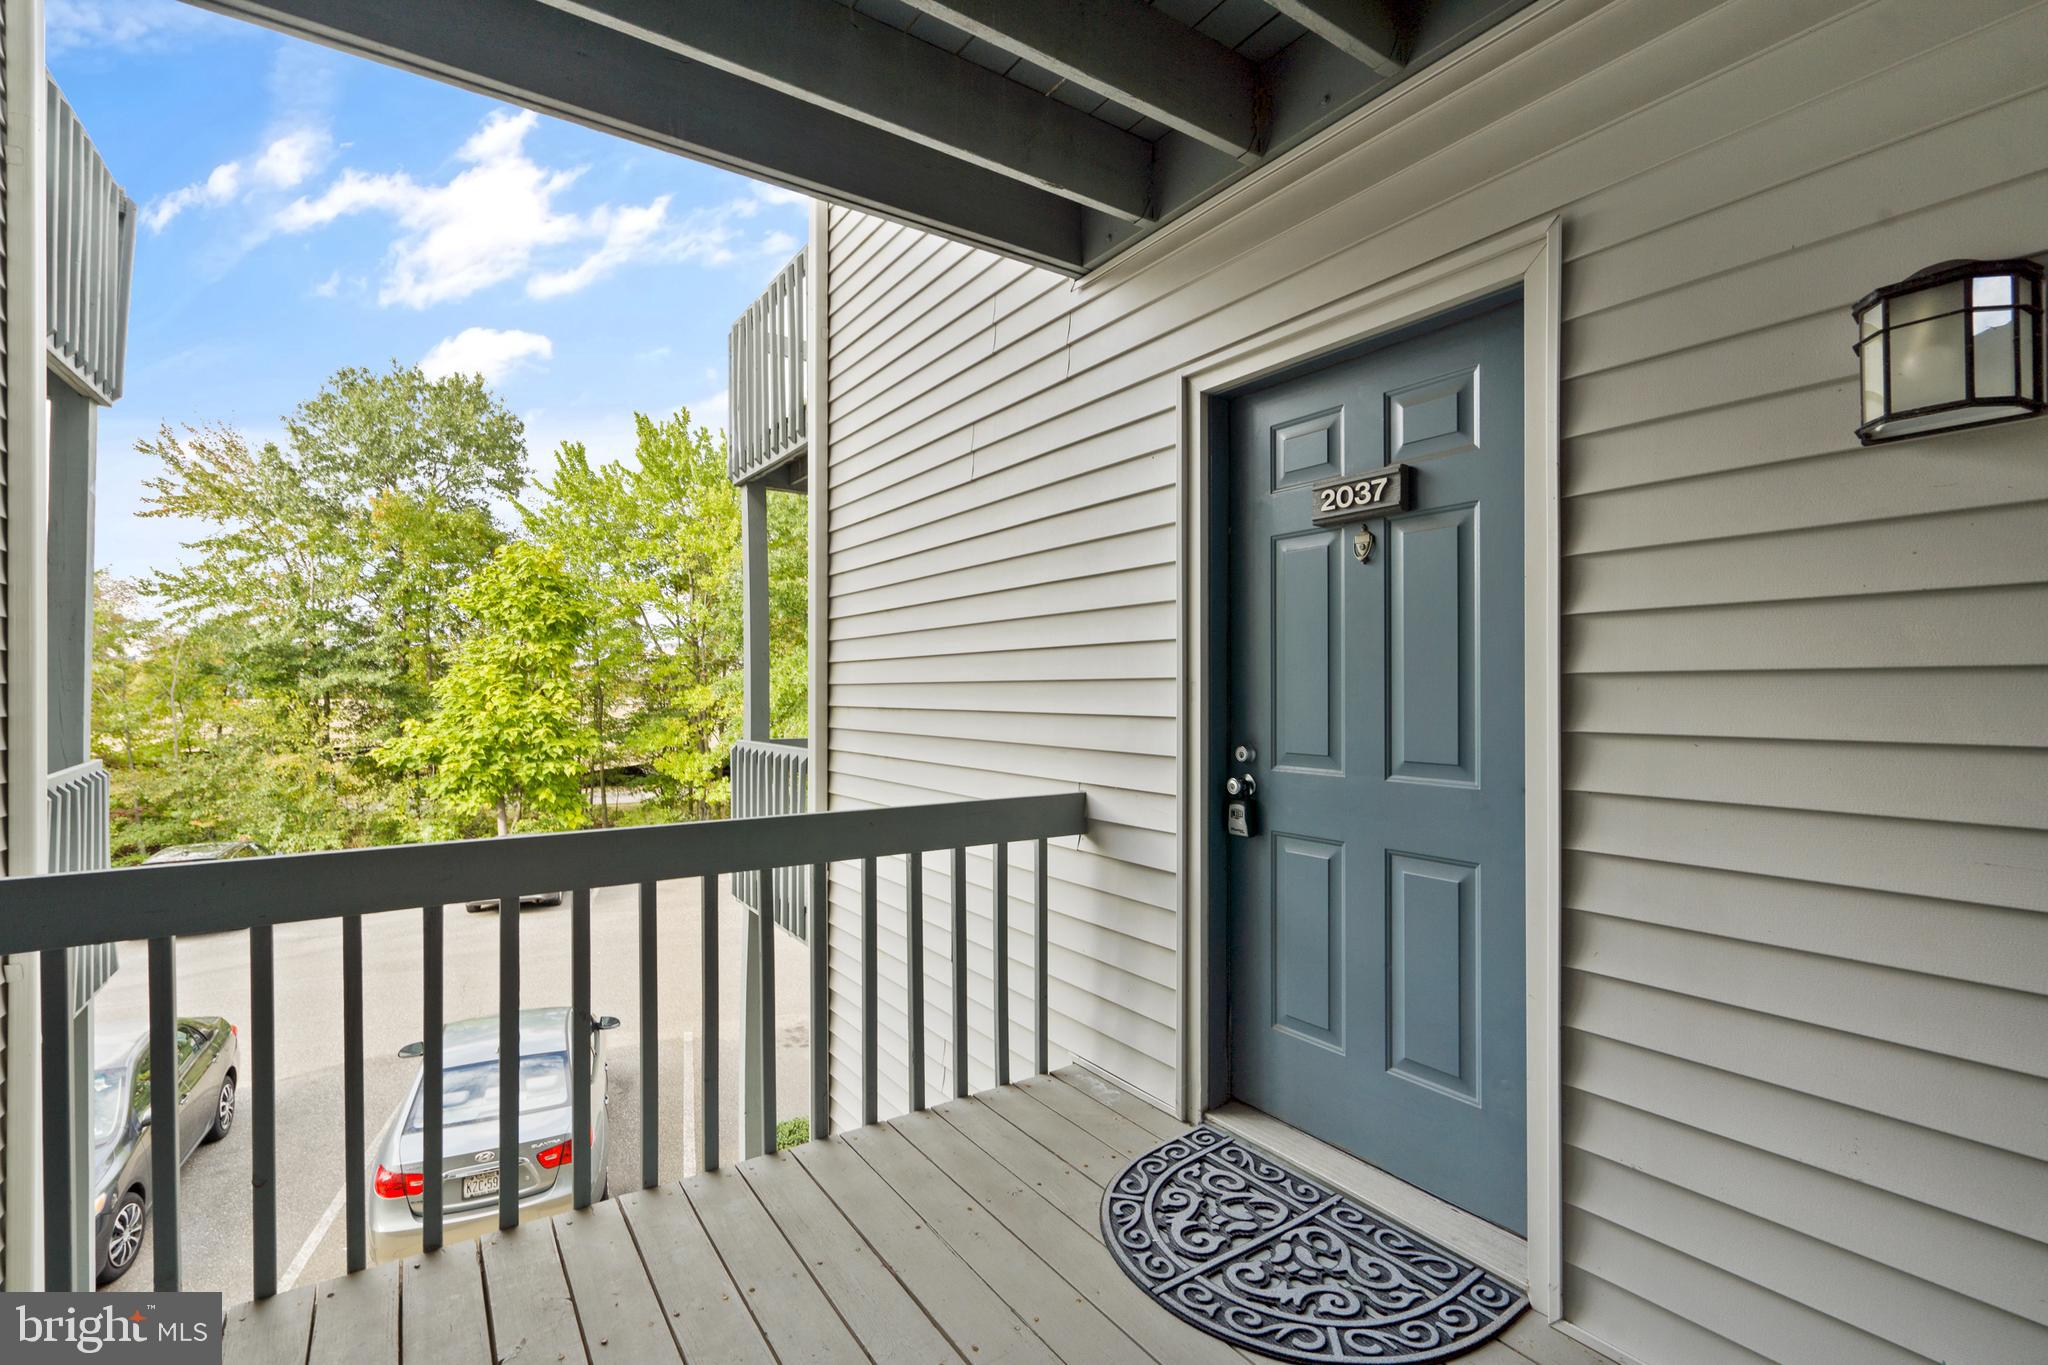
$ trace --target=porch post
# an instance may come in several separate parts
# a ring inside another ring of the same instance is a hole
[[[756,479],[741,486],[744,584],[744,699],[743,736],[749,740],[764,740],[770,737],[769,575],[767,507],[768,490],[764,481]]]
[[[742,506],[744,610],[744,738],[762,741],[770,737],[770,689],[767,484],[758,478],[740,486]],[[746,1158],[762,1154],[761,1122],[764,1100],[763,1073],[764,1049],[773,1045],[759,1024],[762,992],[762,935],[774,930],[765,920],[762,905],[748,906],[745,960],[743,1098],[740,1147]],[[734,810],[734,816],[759,813]],[[755,899],[766,900],[765,891]]]
[[[48,852],[46,674],[46,553],[49,465],[44,406],[48,335],[47,120],[43,0],[4,0],[6,392],[4,459],[6,464],[5,651],[9,740],[5,757],[6,875],[23,876],[45,871]],[[63,974],[46,980],[37,954],[22,954],[7,962],[4,1182],[0,1182],[6,1248],[0,1274],[8,1290],[40,1287],[44,1275],[40,1193],[46,1158],[42,1138],[42,993],[68,991]]]
[[[49,769],[55,773],[85,762],[89,757],[89,710],[91,643],[97,405],[54,375],[49,378],[51,478],[48,524],[49,620],[48,690],[49,702]]]

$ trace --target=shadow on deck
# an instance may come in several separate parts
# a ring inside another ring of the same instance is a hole
[[[458,1365],[785,1361],[1191,1363],[1257,1361],[1186,1325],[1152,1302],[1111,1261],[1097,1222],[1103,1185],[1130,1157],[1187,1126],[1089,1074],[1069,1069],[656,1189],[637,1191],[582,1211],[228,1310],[224,1341],[227,1362]],[[1598,1365],[1599,1358],[1525,1313],[1506,1333],[1462,1358],[1477,1365]]]

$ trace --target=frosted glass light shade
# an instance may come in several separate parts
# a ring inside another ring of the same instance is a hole
[[[1864,445],[2039,415],[2048,407],[2044,398],[2043,267],[2030,260],[1945,262],[1872,292],[1854,306],[1863,408],[1857,434]]]

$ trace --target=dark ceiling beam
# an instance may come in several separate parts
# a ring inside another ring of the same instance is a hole
[[[550,6],[746,80],[1130,221],[1151,218],[1151,145],[1146,140],[831,0],[544,0]]]
[[[1218,150],[1244,160],[1262,150],[1258,72],[1251,62],[1141,0],[906,0],[910,7],[1118,102]]]
[[[619,32],[527,0],[190,0],[196,4],[749,176],[903,221],[1068,274],[1080,273],[1083,209],[1074,202],[718,70],[690,62]]]
[[[1267,0],[1277,11],[1296,20],[1316,36],[1384,76],[1398,76],[1404,71],[1406,46],[1395,6],[1387,0]]]

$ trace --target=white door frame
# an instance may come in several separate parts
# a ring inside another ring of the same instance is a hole
[[[1239,340],[1179,374],[1181,615],[1178,625],[1181,762],[1178,793],[1182,975],[1179,1048],[1181,1117],[1196,1122],[1226,1081],[1208,1040],[1221,1021],[1211,1006],[1212,987],[1225,967],[1209,910],[1218,887],[1210,817],[1221,770],[1212,740],[1213,670],[1222,665],[1211,637],[1212,459],[1223,438],[1212,429],[1211,410],[1218,395],[1517,285],[1522,293],[1524,358],[1524,512],[1527,1145],[1527,1283],[1533,1307],[1550,1318],[1561,1317],[1560,968],[1560,679],[1558,421],[1561,251],[1561,221],[1552,216],[1514,228]]]

